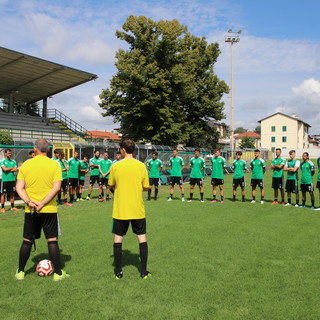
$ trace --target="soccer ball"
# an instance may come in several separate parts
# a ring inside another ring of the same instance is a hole
[[[53,271],[53,266],[51,261],[44,259],[46,260],[41,260],[37,265],[36,270],[39,276],[44,277],[51,275]]]

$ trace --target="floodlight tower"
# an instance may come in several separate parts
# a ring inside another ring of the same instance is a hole
[[[227,33],[225,35],[225,42],[230,43],[230,72],[231,76],[230,83],[230,124],[231,134],[230,138],[231,150],[231,157],[233,160],[234,144],[234,85],[233,64],[233,47],[234,43],[239,43],[240,39],[241,30],[235,32],[230,29],[229,29]]]

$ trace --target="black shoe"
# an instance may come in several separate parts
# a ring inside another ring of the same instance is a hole
[[[157,198],[157,197],[155,197],[154,199],[156,202]]]
[[[237,199],[232,199],[232,202],[235,202],[236,200]]]
[[[242,199],[242,202],[245,202],[245,199]]]
[[[152,198],[147,198],[147,201],[150,201],[151,199]]]
[[[141,278],[146,279],[152,275],[149,271],[144,272],[146,273],[141,273]]]
[[[123,272],[122,271],[118,273],[117,273],[114,275],[117,280],[121,280],[119,279],[123,278]]]

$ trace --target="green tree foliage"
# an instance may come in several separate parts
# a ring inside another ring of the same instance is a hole
[[[240,149],[250,148],[251,149],[255,148],[254,139],[251,137],[245,137],[241,139],[241,142],[239,146]]]
[[[113,116],[115,122],[121,122],[121,133],[136,140],[141,140],[170,145],[180,143],[192,146],[213,146],[217,141],[218,135],[215,129],[208,126],[207,121],[212,118],[219,120],[224,118],[223,110],[224,104],[221,100],[222,95],[228,92],[228,86],[214,74],[213,67],[220,53],[217,43],[207,44],[206,40],[192,35],[187,31],[187,27],[180,24],[177,20],[156,22],[143,16],[129,16],[123,26],[123,31],[117,31],[116,36],[129,44],[129,50],[120,49],[116,54],[118,72],[112,77],[109,88],[102,91],[100,107],[104,109],[103,116]]]
[[[242,127],[239,127],[234,130],[234,134],[244,133],[248,131],[248,130]]]
[[[256,127],[254,131],[256,133],[260,135],[261,135],[261,125],[260,125]]]
[[[3,145],[11,145],[13,142],[13,140],[9,131],[5,130],[0,130],[0,144]]]
[[[39,109],[39,107],[37,103],[28,103],[19,101],[15,101],[13,105],[13,112],[17,114],[21,114],[38,115]],[[9,111],[9,103],[8,99],[3,99],[2,103],[3,107],[3,110],[7,112]]]

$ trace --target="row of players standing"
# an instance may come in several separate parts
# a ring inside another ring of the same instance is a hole
[[[299,196],[298,183],[299,179],[298,170],[301,169],[301,177],[300,190],[302,193],[302,203],[300,207],[305,207],[306,201],[306,193],[310,193],[311,203],[311,209],[315,209],[315,203],[313,181],[313,176],[315,172],[314,164],[309,159],[309,155],[307,152],[303,153],[302,163],[296,158],[296,154],[294,150],[289,151],[290,158],[286,161],[281,155],[281,149],[276,148],[276,157],[272,160],[271,167],[273,171],[272,182],[272,187],[274,190],[274,200],[271,204],[278,204],[278,196],[280,190],[281,198],[281,204],[287,206],[292,205],[291,200],[291,195],[295,193],[296,197],[295,207],[299,207]],[[221,150],[215,149],[214,155],[211,159],[212,169],[211,177],[212,191],[212,203],[217,202],[216,198],[218,188],[220,191],[221,203],[224,203],[224,173],[226,166],[226,161],[221,155]],[[260,187],[261,199],[260,201],[263,205],[265,196],[264,181],[264,175],[266,168],[265,162],[260,156],[260,150],[256,149],[254,152],[254,159],[251,160],[250,165],[252,172],[251,180],[252,196],[251,204],[256,202],[256,188]],[[203,181],[205,166],[205,161],[200,155],[200,149],[196,148],[194,157],[190,161],[191,172],[190,175],[190,197],[188,202],[193,201],[194,188],[198,184],[200,192],[200,201],[204,202],[203,198],[204,194]],[[169,159],[170,171],[170,194],[168,201],[173,201],[174,185],[179,185],[181,194],[181,201],[185,201],[182,175],[182,171],[184,167],[184,161],[178,154],[178,150],[174,148],[172,157]],[[245,173],[248,172],[246,161],[242,159],[242,151],[237,151],[235,160],[232,165],[234,171],[233,180],[233,196],[232,201],[236,201],[236,197],[237,187],[241,188],[242,201],[245,202]],[[151,200],[151,186],[155,185],[155,200],[157,199],[159,178],[160,172],[163,168],[162,163],[157,157],[157,152],[153,152],[152,157],[147,163],[147,168],[149,169],[150,187],[148,194],[148,200]],[[319,199],[320,197],[320,172],[319,170],[316,187],[319,189]],[[286,184],[284,184],[284,171],[287,171],[287,177]],[[287,203],[285,203],[284,190],[287,192]],[[320,156],[317,160],[318,168],[320,167]]]

